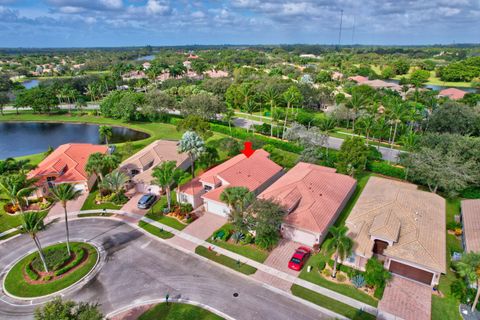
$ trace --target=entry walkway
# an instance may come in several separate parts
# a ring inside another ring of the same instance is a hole
[[[61,203],[60,202],[56,202],[49,211],[49,212],[45,220],[46,223],[50,222],[56,219],[63,219],[64,215],[64,209]],[[80,211],[82,207],[88,196],[88,192],[83,192],[78,198],[74,200],[68,201],[67,206],[67,211],[70,212]]]

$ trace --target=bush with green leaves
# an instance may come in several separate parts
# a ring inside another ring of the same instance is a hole
[[[30,263],[25,266],[25,271],[28,277],[32,280],[38,280],[40,278],[39,274],[36,273],[32,268]]]
[[[401,179],[405,179],[406,175],[405,170],[403,167],[395,166],[383,161],[373,161],[367,163],[367,169],[372,172],[395,178]]]
[[[54,319],[77,320],[102,320],[103,316],[99,309],[99,305],[81,302],[79,303],[72,301],[65,301],[60,298],[61,297],[57,297],[53,300],[48,302],[35,310],[34,315],[34,320],[50,320]]]
[[[326,265],[325,261],[321,260],[318,265],[319,272],[320,271],[321,271],[325,269]]]
[[[377,258],[373,257],[368,260],[366,266],[365,271],[365,275],[364,273],[366,283],[371,286],[375,286],[377,288],[384,288],[387,282],[391,279],[392,275],[389,271],[385,269],[383,265]],[[382,292],[383,295],[383,289]]]
[[[83,259],[85,255],[85,250],[82,248],[77,248],[79,249],[75,250],[75,259],[71,262],[62,268],[58,270],[55,272],[55,276],[59,276],[69,271],[75,267],[80,264]]]
[[[254,237],[251,235],[253,234],[247,233],[245,237],[241,240],[240,241],[241,244],[244,245],[250,244],[254,241]]]
[[[244,233],[240,232],[241,231],[237,231],[232,234],[231,239],[236,243],[237,243],[243,240],[245,237]]]

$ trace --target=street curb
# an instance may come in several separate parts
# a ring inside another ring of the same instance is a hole
[[[179,303],[192,305],[200,307],[217,315],[227,320],[234,320],[236,319],[210,306],[196,301],[185,299],[180,298],[178,299],[172,298],[168,301],[174,303]],[[157,304],[166,302],[165,297],[160,299],[154,299],[132,304],[126,306],[109,313],[105,317],[108,319],[115,316],[134,308],[153,304]]]
[[[87,241],[83,240],[74,240],[70,242],[82,242],[87,243],[93,246],[97,251],[97,259],[94,265],[90,271],[85,275],[74,283],[67,287],[53,293],[41,296],[33,297],[19,297],[12,294],[7,291],[5,287],[5,280],[8,273],[14,266],[24,258],[37,250],[33,249],[31,250],[21,257],[8,265],[2,270],[1,277],[3,277],[2,282],[2,290],[5,295],[13,299],[24,301],[31,301],[30,305],[34,304],[34,301],[40,300],[52,297],[58,295],[62,295],[69,291],[74,291],[81,288],[74,288],[83,282],[88,283],[102,268],[106,261],[106,256],[104,248],[100,245],[94,242]],[[55,243],[51,243],[45,246],[47,247],[51,245],[58,244],[64,242],[57,242]],[[44,304],[42,302],[38,304]]]

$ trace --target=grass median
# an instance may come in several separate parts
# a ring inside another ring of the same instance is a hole
[[[225,319],[209,311],[197,306],[187,304],[179,303],[161,303],[156,305],[141,315],[137,320],[182,320],[186,319],[205,320],[220,320]]]
[[[251,266],[229,257],[210,250],[202,246],[198,246],[194,251],[201,256],[235,270],[247,275],[253,274],[258,270]]]
[[[163,239],[169,239],[173,237],[175,235],[167,231],[160,229],[155,226],[143,221],[141,221],[138,223],[139,227],[156,236]]]

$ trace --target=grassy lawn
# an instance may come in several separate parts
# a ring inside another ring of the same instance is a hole
[[[38,153],[36,154],[35,154],[24,156],[17,157],[15,158],[17,161],[24,160],[29,160],[29,163],[33,166],[37,166],[45,157],[44,153]]]
[[[162,303],[156,305],[141,315],[137,320],[182,320],[186,319],[205,320],[220,320],[225,319],[204,309],[199,307],[187,304],[177,303]]]
[[[38,284],[30,284],[25,281],[23,274],[26,264],[30,263],[33,257],[39,254],[36,252],[32,253],[21,260],[10,270],[5,279],[5,287],[9,293],[21,297],[36,297],[45,295],[56,292],[73,284],[85,276],[94,266],[96,262],[98,254],[97,250],[92,246],[86,243],[74,242],[70,242],[72,250],[79,247],[83,247],[87,249],[89,253],[88,261],[82,266],[71,273],[67,273],[60,279],[48,283]],[[43,248],[45,249],[57,246],[58,247],[65,247],[65,244],[59,244]]]
[[[436,85],[440,86],[457,87],[466,87],[470,88],[471,86],[471,82],[453,82],[443,81],[435,75],[435,71],[430,71],[430,77],[426,83],[426,85]],[[409,74],[415,69],[410,69],[409,73],[406,75],[398,75],[393,78],[394,79],[399,80],[403,77],[407,77],[408,79]]]
[[[212,244],[222,248],[236,253],[258,262],[263,263],[269,255],[269,252],[265,250],[259,248],[254,245],[250,244],[244,245],[240,244],[236,244],[224,241],[219,239],[215,240],[216,241],[211,240],[213,236],[217,231],[215,231],[210,238],[206,241]],[[227,223],[219,229],[228,230],[232,230],[233,228],[232,224]]]
[[[444,297],[432,296],[432,319],[461,319],[461,315],[458,311],[459,303],[457,299],[451,295],[450,285],[457,279],[456,275],[449,267],[451,260],[451,251],[463,252],[461,242],[453,235],[447,233],[447,273],[441,276],[438,288],[444,295]],[[447,223],[453,221],[454,221],[454,216],[460,212],[460,199],[447,199],[446,208],[446,215]]]
[[[5,240],[10,238],[21,233],[21,230],[17,230],[15,231],[1,237],[0,236],[0,240]]]
[[[323,287],[339,293],[357,300],[376,307],[378,305],[378,301],[374,298],[351,285],[345,280],[345,284],[335,283],[328,280],[319,274],[318,270],[318,266],[321,261],[325,261],[326,264],[328,260],[327,257],[321,254],[316,254],[318,255],[314,255],[308,260],[307,265],[311,265],[313,267],[311,272],[307,272],[307,268],[303,269],[299,276],[300,278],[316,284]]]
[[[165,216],[163,213],[163,209],[167,207],[167,200],[166,196],[161,196],[160,198],[145,216],[146,217],[171,227],[178,230],[182,230],[189,224],[185,224],[176,219],[172,217]],[[172,207],[173,207],[176,197],[175,193],[176,192],[172,191]]]
[[[198,246],[194,251],[199,255],[211,260],[242,273],[248,275],[254,274],[258,270],[253,267],[246,264],[243,264],[229,257],[220,254],[219,256],[215,251],[211,251],[206,248],[202,246]]]
[[[7,201],[0,201],[0,232],[2,232],[18,226],[21,224],[21,218],[20,214],[15,215],[11,215],[5,212],[3,208],[3,206],[8,202]]]
[[[97,195],[99,191],[97,190],[92,190],[89,194],[82,207],[81,210],[87,210],[104,209],[108,209],[117,210],[121,209],[122,205],[116,205],[112,203],[106,203],[96,204],[95,201],[96,195]]]
[[[160,238],[165,239],[169,239],[173,237],[175,235],[165,230],[162,230],[154,226],[143,221],[139,221],[138,225],[143,229],[152,234]]]
[[[292,294],[306,300],[337,313],[342,315],[350,319],[363,320],[374,320],[375,316],[365,312],[363,312],[348,305],[318,293],[295,284],[291,288]]]

